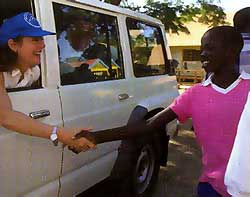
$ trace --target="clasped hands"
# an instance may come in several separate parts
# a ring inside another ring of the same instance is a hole
[[[70,138],[72,139],[70,143],[68,145],[68,149],[77,154],[81,153],[79,152],[84,152],[90,149],[92,149],[96,148],[96,141],[94,137],[91,133],[90,130],[92,129],[79,129],[76,134],[75,134]]]

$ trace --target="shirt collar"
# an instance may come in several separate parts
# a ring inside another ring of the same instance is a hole
[[[17,75],[22,75],[21,71],[19,71],[21,70],[17,68],[12,71],[11,72],[11,76],[14,77],[19,76]],[[33,74],[34,68],[39,66],[37,66],[36,64],[36,66],[29,68],[25,71],[24,75],[31,74]]]
[[[249,80],[250,80],[250,74],[245,72],[244,69],[241,73],[241,74],[238,78],[238,79]],[[213,75],[213,74],[214,73],[210,74],[208,78],[204,81],[202,83],[203,86],[207,86],[213,84],[212,81],[212,79],[211,79]]]

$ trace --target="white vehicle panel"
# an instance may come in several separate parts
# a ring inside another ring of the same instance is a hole
[[[93,130],[98,130],[117,127],[126,125],[130,114],[134,106],[130,104],[133,99],[131,94],[126,80],[115,80],[113,81],[99,82],[97,83],[81,84],[69,86],[64,86],[60,87],[60,91],[63,109],[63,115],[65,126],[83,127],[93,127]],[[120,146],[120,141],[116,141],[98,145],[96,149],[76,155],[69,151],[65,150],[63,170],[63,175],[91,162],[107,154],[116,150]],[[118,95],[123,93],[127,93],[132,97],[119,102]]]
[[[4,177],[0,185],[0,196],[22,196],[45,184],[58,180],[60,173],[60,168],[62,149],[60,146],[56,147],[48,140],[39,138],[26,136],[1,128],[0,133],[0,154],[2,155],[0,165],[0,171],[1,177]],[[43,122],[58,125],[62,124],[61,114],[58,95],[56,91],[44,89],[38,89],[34,90],[9,93],[13,106],[14,110],[22,112],[28,115],[28,113],[46,109],[50,111],[51,115],[40,119]],[[56,194],[58,190],[58,184],[54,184],[51,193]]]
[[[74,196],[88,189],[92,186],[108,177],[110,174],[116,160],[118,153],[119,152],[115,151],[114,152],[104,155],[91,163],[90,165],[85,165],[78,169],[66,174],[66,175],[61,178],[61,184],[62,188],[60,194],[60,196],[65,197]]]

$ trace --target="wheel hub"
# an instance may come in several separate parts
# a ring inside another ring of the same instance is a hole
[[[155,155],[153,149],[151,145],[145,145],[142,149],[139,156],[137,160],[135,171],[134,179],[135,189],[138,194],[145,192],[149,185],[153,175],[153,173],[155,166]]]

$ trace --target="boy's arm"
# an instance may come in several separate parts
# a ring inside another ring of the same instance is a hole
[[[137,137],[141,135],[149,135],[155,131],[160,130],[170,122],[178,117],[178,119],[181,123],[185,121],[192,116],[192,106],[193,96],[196,88],[199,88],[199,84],[190,88],[174,100],[170,107],[164,110],[153,117],[149,121],[145,122],[143,121],[134,123],[134,125],[129,125],[122,127],[105,130],[93,132],[81,132],[76,135],[76,138],[84,137],[96,144],[98,144],[110,141],[127,139],[131,139]]]
[[[93,132],[81,132],[79,133],[74,137],[79,138],[84,137],[88,139],[96,144],[98,144],[111,141],[127,139],[131,139],[137,137],[141,135],[146,135],[150,134],[156,130],[158,130],[164,126],[168,123],[177,118],[177,115],[169,108],[168,108],[157,114],[148,121],[146,122],[135,123],[134,125],[130,125],[111,129],[104,130]]]

